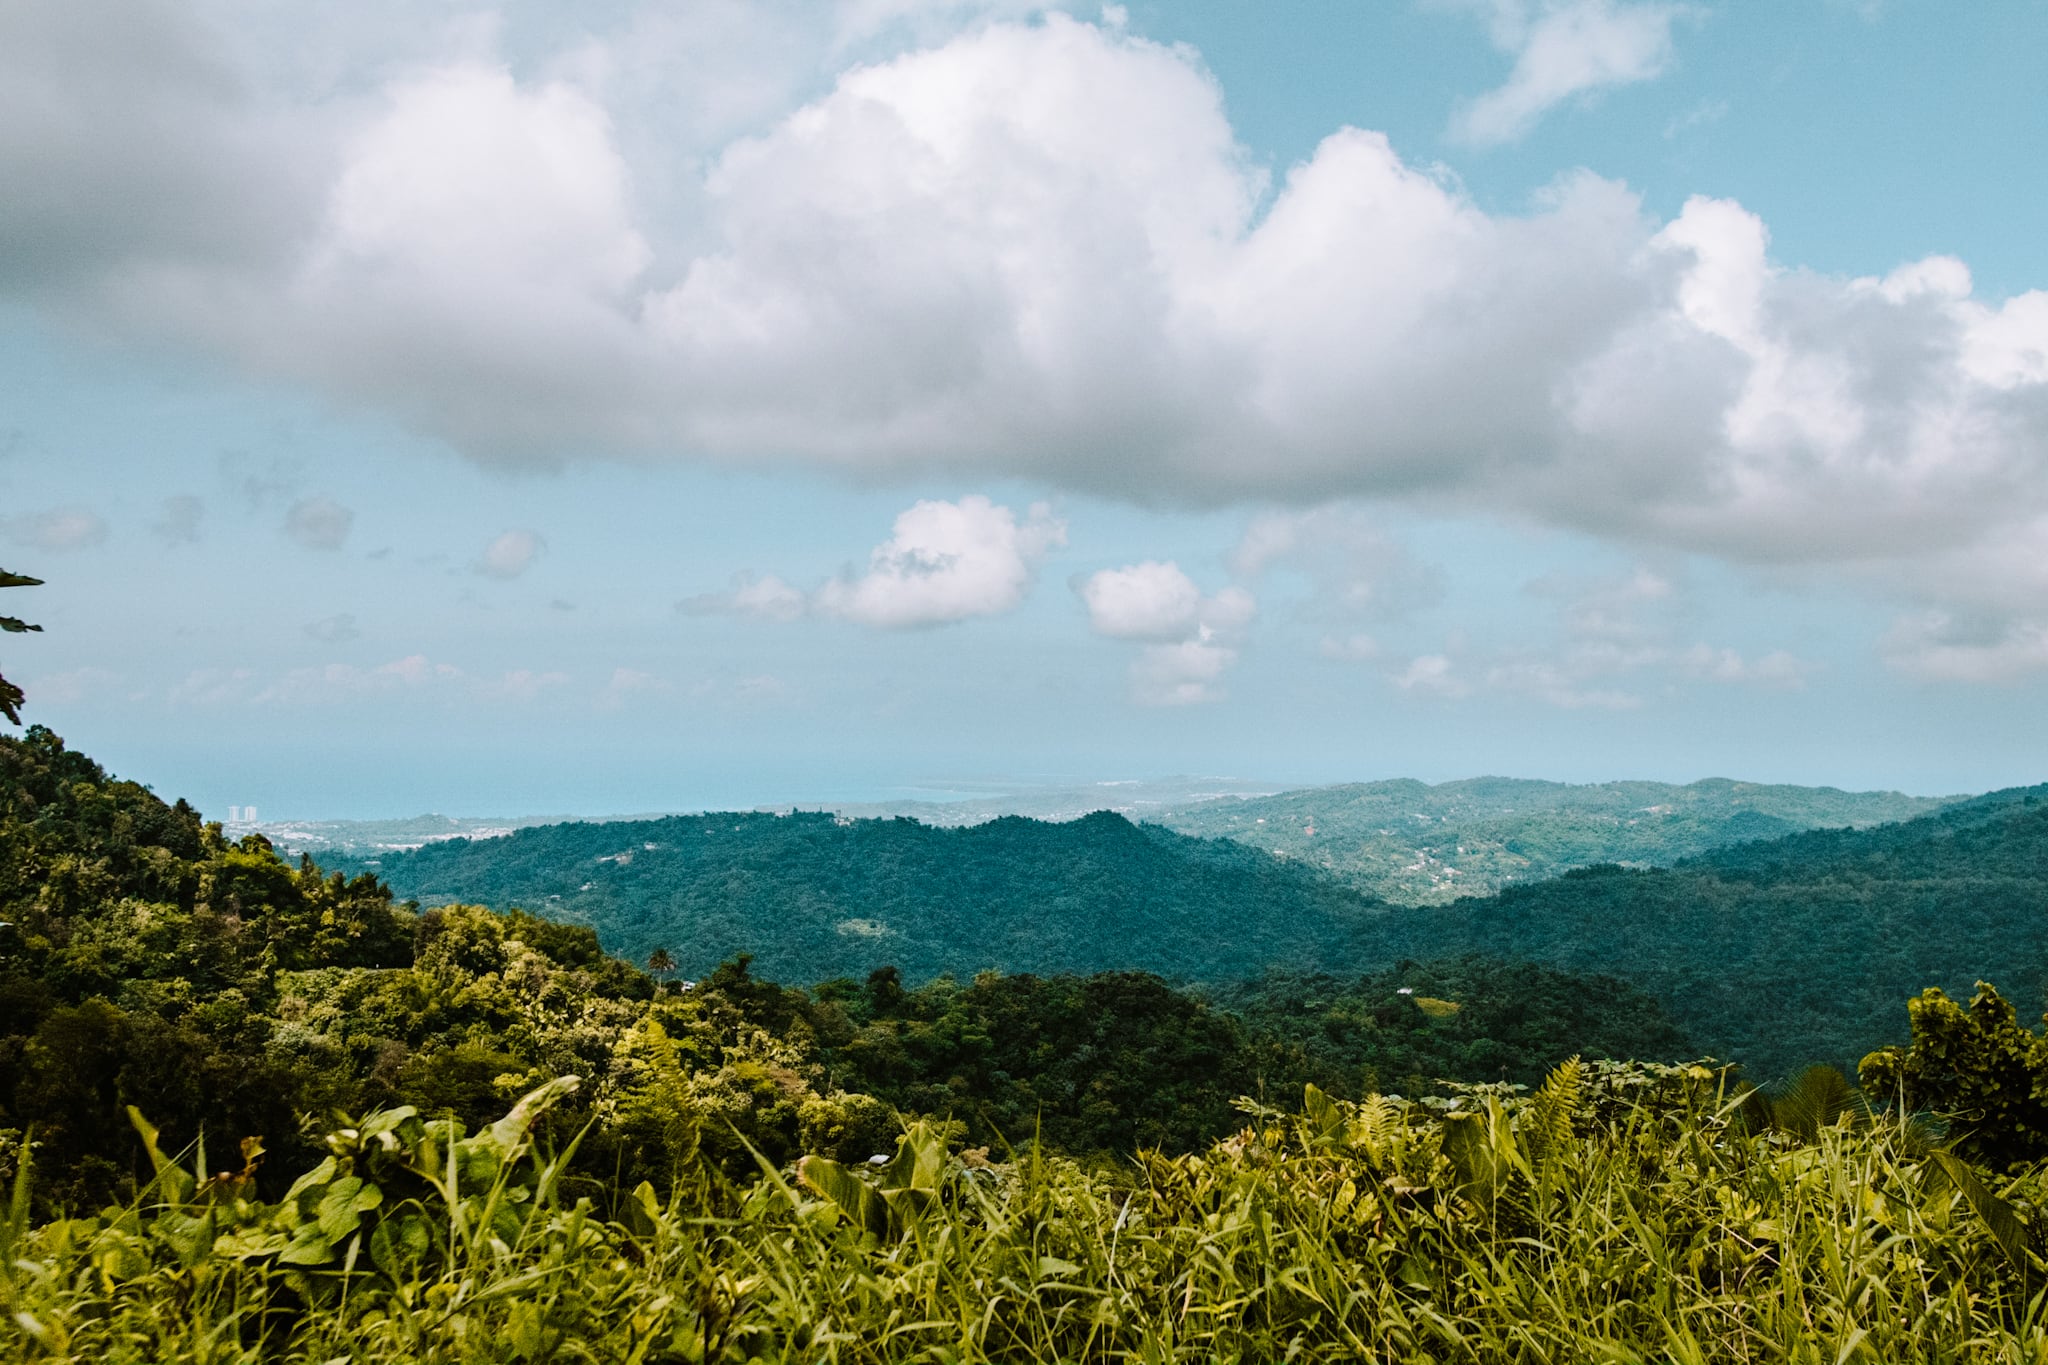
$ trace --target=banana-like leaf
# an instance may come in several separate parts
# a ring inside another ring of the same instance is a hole
[[[806,1156],[798,1163],[797,1174],[800,1183],[837,1207],[850,1223],[879,1238],[886,1235],[888,1228],[888,1208],[877,1191],[861,1180],[839,1162],[816,1156]]]
[[[2014,1207],[1991,1191],[1968,1164],[1946,1150],[1929,1153],[1925,1182],[1929,1194],[1942,1193],[1949,1186],[1959,1191],[2014,1265],[2024,1273],[2031,1272],[2034,1247],[2032,1230]]]

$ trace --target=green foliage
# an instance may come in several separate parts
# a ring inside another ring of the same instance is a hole
[[[26,699],[20,687],[0,675],[0,714],[13,724],[20,725],[20,708]],[[0,614],[0,633],[18,633],[41,632],[41,626],[29,623],[19,618]],[[42,580],[0,569],[0,588],[41,586]]]
[[[1350,974],[1474,953],[1619,978],[1657,998],[1698,1047],[1741,1060],[1759,1078],[1783,1077],[1814,1061],[1846,1066],[1873,1047],[1900,1040],[1898,1002],[1930,983],[1954,990],[1976,978],[2037,981],[2048,958],[2047,790],[1997,793],[1882,828],[1815,831],[1722,849],[1666,869],[1600,866],[1427,909],[1387,907],[1299,857],[1276,858],[1230,840],[1196,840],[1103,814],[1060,825],[1013,818],[971,828],[933,829],[905,820],[841,821],[825,815],[735,815],[526,829],[501,839],[447,842],[383,860],[383,870],[405,894],[524,906],[595,927],[607,947],[639,958],[664,945],[685,974],[699,975],[737,951],[757,951],[763,970],[796,981],[852,977],[892,964],[912,986],[945,974],[1146,971],[1189,982],[1224,983],[1271,967]],[[1928,804],[1714,782],[1699,799],[1863,819]],[[1457,992],[1417,990],[1427,998],[1463,1003]]]
[[[1937,988],[1924,991],[1909,1003],[1911,1046],[1883,1048],[1863,1058],[1859,1075],[1870,1094],[1906,1108],[1936,1112],[1958,1127],[1957,1151],[1998,1167],[2048,1157],[2048,1039],[2019,1023],[2013,1006],[1988,984],[1980,982],[1966,1009]]]
[[[754,953],[758,970],[784,980],[819,981],[895,966],[912,982],[991,969],[1013,974],[1144,970],[1188,980],[1227,980],[1278,962],[1302,967],[1355,959],[1362,933],[1384,908],[1328,878],[1225,840],[1200,841],[1103,813],[1063,824],[1008,817],[972,827],[940,829],[903,819],[845,821],[829,815],[749,813],[538,827],[487,840],[449,840],[366,864],[402,893],[428,903],[444,899],[520,907],[596,928],[608,949],[639,962],[664,949],[683,976],[699,977],[738,953]]]
[[[1555,1065],[1573,1056],[1670,1060],[1695,1054],[1694,1046],[1654,999],[1622,981],[1468,954],[1426,962],[1402,961],[1389,969],[1352,978],[1275,971],[1249,982],[1211,988],[1208,996],[1278,1048],[1296,1048],[1304,1055],[1307,1077],[1340,1094],[1381,1088],[1411,1095],[1426,1094],[1438,1079],[1538,1084]],[[1425,1000],[1457,1002],[1457,1010],[1431,1012]]]
[[[1723,1077],[1708,1068],[1587,1064],[1527,1101],[1490,1096],[1445,1114],[1377,1096],[1350,1103],[1310,1088],[1299,1115],[1252,1104],[1253,1122],[1212,1147],[1111,1173],[1046,1158],[992,1165],[949,1153],[932,1130],[913,1130],[883,1170],[865,1173],[817,1160],[734,1187],[700,1182],[664,1201],[647,1185],[594,1200],[570,1191],[562,1156],[532,1139],[539,1113],[565,1086],[542,1091],[473,1136],[398,1110],[327,1135],[323,1158],[276,1201],[257,1198],[243,1175],[208,1177],[162,1156],[155,1183],[130,1205],[34,1226],[21,1193],[0,1229],[0,1357],[36,1362],[277,1361],[799,1361],[857,1365],[908,1360],[1127,1361],[2039,1361],[2048,1342],[2037,1306],[2041,1242],[2026,1213],[2047,1195],[2038,1173],[2005,1178],[1912,1146],[1887,1124],[1821,1128],[1811,1142],[1730,1121]]]

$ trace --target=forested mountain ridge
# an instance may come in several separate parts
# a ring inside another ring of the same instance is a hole
[[[1608,863],[1663,866],[1725,846],[1819,828],[1862,828],[1914,818],[1940,809],[1952,799],[1708,779],[1683,786],[1637,780],[1584,785],[1488,777],[1431,785],[1409,780],[1340,785],[1175,807],[1149,817],[1182,833],[1239,840],[1337,874],[1367,894],[1399,904],[1438,904],[1560,874],[1575,867]]]
[[[1227,840],[1201,840],[1101,812],[1069,823],[1008,817],[972,826],[937,828],[901,818],[851,821],[829,815],[749,813],[538,827],[490,840],[445,842],[380,859],[374,866],[403,896],[523,907],[596,928],[609,949],[639,961],[661,948],[692,976],[739,952],[753,953],[757,971],[784,980],[821,980],[894,965],[912,982],[943,973],[1144,970],[1192,980],[1229,979],[1276,964],[1308,969],[1359,958],[1384,907],[1330,877]]]
[[[1195,839],[1103,814],[1062,825],[1018,819],[940,831],[904,820],[846,822],[820,816],[689,817],[643,825],[555,826],[476,843],[449,842],[383,861],[382,870],[403,895],[468,897],[570,918],[594,926],[607,946],[640,959],[660,946],[691,973],[743,946],[772,974],[799,980],[851,975],[894,964],[912,984],[943,972],[1148,970],[1199,982],[1227,982],[1277,966],[1352,975],[1473,952],[1622,978],[1651,993],[1702,1048],[1770,1076],[1819,1060],[1847,1063],[1905,1033],[1899,1004],[1929,984],[1964,993],[1978,978],[2003,982],[2022,1000],[2038,995],[2048,957],[2048,788],[1979,797],[1902,823],[1852,831],[1813,831],[1717,851],[1669,869],[1599,866],[1434,907],[1385,907],[1319,869],[1224,841]]]
[[[1979,979],[2004,983],[2014,998],[2039,1003],[2048,989],[2048,786],[1995,793],[1907,822],[1859,831],[1814,831],[1715,852],[1669,869],[1590,868],[1456,906],[1463,913],[1437,915],[1428,934],[1403,936],[1408,950],[1433,954],[1477,949],[1569,970],[1611,972],[1654,994],[1708,1048],[1770,1076],[1816,1060],[1850,1065],[1872,1047],[1904,1036],[1897,1004],[1928,984],[1965,996]]]

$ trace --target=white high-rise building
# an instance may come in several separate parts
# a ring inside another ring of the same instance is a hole
[[[241,819],[241,807],[231,804],[227,809],[227,823],[240,823]]]
[[[244,822],[252,824],[256,823],[258,818],[257,809],[254,805],[250,805],[243,808],[243,816]]]

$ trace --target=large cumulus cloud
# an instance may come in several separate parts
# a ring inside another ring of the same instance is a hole
[[[781,113],[695,121],[692,142],[664,142],[636,92],[628,34],[587,33],[547,61],[475,38],[283,93],[251,76],[258,50],[156,9],[158,63],[84,41],[93,6],[26,0],[0,81],[44,131],[0,141],[0,177],[31,190],[0,216],[0,287],[99,324],[200,345],[402,418],[486,462],[596,456],[822,463],[867,478],[937,470],[1006,476],[1158,504],[1313,503],[1340,497],[1416,498],[1773,565],[1916,566],[1895,579],[1975,591],[1975,563],[2040,563],[2048,484],[2048,293],[1980,299],[1962,262],[1936,257],[1870,280],[1821,276],[1772,259],[1767,226],[1736,203],[1701,198],[1657,222],[1623,184],[1571,174],[1520,215],[1491,214],[1369,130],[1339,129],[1273,184],[1236,142],[1217,86],[1194,54],[1075,19],[965,21],[924,47],[850,66]],[[17,69],[60,57],[70,79],[16,83]],[[152,148],[113,154],[144,109]],[[294,155],[247,129],[289,129]],[[126,195],[170,212],[113,214]],[[1949,638],[1925,623],[1904,642]]]

